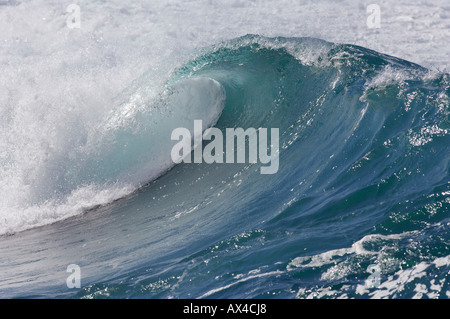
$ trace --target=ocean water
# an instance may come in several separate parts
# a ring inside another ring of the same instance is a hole
[[[364,2],[232,1],[219,4],[211,1],[140,2],[124,6],[120,1],[80,1],[80,28],[68,28],[66,5],[50,1],[4,1],[0,3],[0,63],[2,70],[0,77],[0,297],[7,298],[450,298],[450,186],[449,170],[450,148],[448,45],[445,38],[449,33],[445,2],[390,5],[380,0],[382,23],[379,29],[367,29]],[[174,164],[170,158],[172,129],[191,126],[200,118],[205,128],[279,128],[279,170],[273,175],[260,174],[261,164]],[[68,288],[69,264],[80,267],[80,287]]]

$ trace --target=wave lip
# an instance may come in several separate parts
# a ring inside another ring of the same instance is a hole
[[[205,77],[198,77],[179,81],[166,86],[157,99],[138,106],[136,96],[131,95],[128,101],[86,133],[78,125],[66,134],[85,136],[75,140],[78,144],[61,143],[61,148],[53,151],[47,150],[46,160],[32,168],[28,165],[20,166],[23,161],[11,164],[12,159],[2,167],[2,178],[1,183],[3,191],[9,195],[3,199],[0,223],[0,234],[12,233],[47,224],[73,216],[93,207],[104,205],[129,194],[145,184],[159,177],[172,167],[170,135],[173,129],[180,127],[190,128],[194,120],[202,119],[204,130],[214,125],[222,112],[226,98],[222,86],[215,80]],[[20,177],[32,175],[37,177],[24,179]],[[46,150],[38,149],[34,152],[42,152]]]

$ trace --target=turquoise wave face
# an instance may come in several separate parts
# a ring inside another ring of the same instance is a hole
[[[280,168],[278,174],[268,179],[253,173],[245,173],[245,189],[252,194],[240,212],[252,212],[251,216],[262,223],[261,231],[245,233],[251,238],[269,240],[271,248],[263,249],[256,243],[251,243],[265,252],[255,260],[292,260],[287,268],[290,272],[284,278],[293,285],[283,288],[296,290],[298,297],[318,295],[331,288],[329,296],[345,295],[353,297],[370,296],[411,297],[416,294],[414,279],[404,291],[394,286],[406,284],[397,280],[402,271],[424,267],[429,269],[422,282],[428,283],[434,277],[443,285],[449,269],[449,161],[450,157],[449,120],[449,74],[431,75],[429,71],[417,65],[356,46],[332,44],[313,39],[268,39],[255,36],[247,36],[214,48],[179,70],[175,77],[185,78],[207,76],[219,81],[226,90],[227,100],[223,114],[218,123],[218,127],[280,127]],[[370,265],[375,265],[385,282],[381,289],[370,289],[357,278],[368,278]],[[218,297],[233,297],[232,289],[212,295]],[[430,293],[445,298],[445,289]],[[204,259],[212,258],[218,252],[210,253],[206,249]],[[253,296],[264,296],[262,285]],[[329,248],[348,247],[345,251]],[[270,267],[274,271],[282,271],[277,267]],[[229,247],[225,244],[223,254]]]
[[[83,288],[75,293],[53,287],[51,295],[70,297],[228,298],[385,297],[397,298],[424,297],[447,297],[450,262],[449,108],[450,78],[448,74],[435,74],[417,65],[356,46],[334,44],[311,38],[270,38],[247,36],[205,49],[172,74],[168,86],[206,78],[219,84],[227,98],[215,127],[220,128],[279,128],[280,138],[279,171],[273,175],[260,175],[258,164],[180,164],[130,197],[86,215],[83,220],[68,221],[41,231],[52,233],[60,227],[68,231],[66,252],[79,239],[86,242],[109,243],[88,245],[81,254],[87,279]],[[203,105],[199,112],[206,116],[210,110]],[[107,266],[112,263],[116,265],[113,272]]]

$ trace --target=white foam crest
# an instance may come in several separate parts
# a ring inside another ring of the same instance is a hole
[[[42,124],[45,135],[35,134],[35,138],[28,136],[26,145],[22,146],[16,139],[6,150],[10,159],[1,167],[0,189],[6,194],[0,201],[2,207],[0,233],[12,232],[53,222],[77,214],[90,207],[104,204],[121,197],[150,181],[158,177],[174,165],[170,155],[173,144],[170,139],[172,130],[178,127],[185,127],[193,131],[194,120],[203,120],[203,130],[216,123],[224,107],[225,97],[223,88],[217,81],[206,78],[195,78],[174,84],[164,98],[164,104],[156,110],[147,104],[137,106],[137,111],[130,116],[129,107],[133,102],[126,103],[112,112],[102,120],[92,122],[85,120],[78,121],[72,117],[62,119],[60,128],[56,128],[57,134],[48,135],[45,130],[50,128],[45,119]]]
[[[440,278],[430,275],[433,270],[439,270],[450,266],[450,256],[446,256],[437,258],[430,262],[422,262],[409,268],[400,270],[386,277],[383,276],[379,285],[375,288],[365,284],[351,285],[343,285],[338,289],[333,289],[329,286],[309,288],[302,287],[297,291],[296,298],[308,299],[329,298],[345,299],[349,298],[349,294],[356,294],[361,296],[365,296],[372,299],[382,299],[403,298],[402,293],[407,289],[414,287],[413,291],[416,293],[412,296],[407,298],[418,299],[426,298],[433,299],[437,299],[441,297],[446,279],[445,276]],[[448,298],[450,292],[445,292]],[[326,280],[330,278],[322,278]],[[333,280],[338,278],[331,278]]]
[[[394,67],[390,65],[387,65],[378,74],[365,84],[366,91],[372,89],[381,89],[386,88],[386,86],[397,84],[398,85],[402,85],[405,81],[410,80],[416,79],[420,76],[422,80],[428,73],[421,71],[415,71],[408,69],[403,68],[399,69]]]
[[[411,232],[404,232],[406,233],[389,235],[373,234],[364,236],[363,238],[355,242],[351,247],[332,250],[330,250],[320,254],[309,256],[295,257],[287,266],[287,270],[290,271],[297,269],[307,268],[320,267],[334,263],[341,257],[352,254],[359,255],[378,255],[379,251],[373,251],[369,250],[364,247],[365,243],[375,242],[379,240],[397,240],[411,235]]]
[[[367,269],[366,281],[361,284],[345,284],[338,290],[334,290],[327,285],[308,288],[304,286],[298,290],[296,298],[320,298],[324,297],[339,298],[347,298],[350,293],[377,299],[401,297],[406,289],[409,293],[413,286],[416,293],[413,298],[440,298],[445,280],[445,271],[450,267],[450,256],[439,257],[429,261],[424,261],[407,268],[403,268],[402,261],[393,256],[392,252],[398,251],[398,240],[409,240],[421,234],[421,231],[411,231],[398,234],[386,235],[374,234],[366,236],[354,243],[351,247],[334,250],[311,256],[297,257],[287,265],[287,271],[292,271],[313,268],[327,267],[319,279],[324,282],[330,282],[343,279],[350,275],[358,274],[362,271],[360,263],[370,261],[376,266],[380,273],[380,282],[375,288],[369,280],[371,272]],[[442,273],[444,277],[435,275],[436,272]],[[442,224],[438,223],[431,226],[438,227]],[[372,250],[366,247],[373,246]],[[345,256],[349,258],[340,258]]]
[[[284,49],[296,59],[304,65],[313,66],[311,65],[323,66],[327,66],[331,64],[327,56],[333,45],[329,43],[323,41],[319,41],[312,39],[304,38],[302,42],[294,41],[290,39],[286,39],[282,41],[277,40],[273,41],[273,40],[268,41],[267,39],[261,39],[257,42],[265,47],[273,49]]]
[[[65,198],[56,200],[52,200],[38,205],[32,205],[25,207],[4,207],[2,211],[2,215],[0,219],[0,235],[13,234],[24,230],[49,224],[74,216],[78,215],[92,208],[105,205],[116,199],[127,195],[135,189],[131,186],[121,186],[117,185],[108,188],[92,185],[81,187],[73,192]]]
[[[450,255],[438,258],[430,262],[422,262],[410,268],[398,271],[394,274],[387,277],[374,291],[370,291],[365,285],[358,285],[356,291],[357,293],[362,295],[367,294],[373,299],[381,299],[394,297],[405,289],[406,285],[413,284],[418,279],[429,276],[427,272],[430,267],[439,268],[450,266]],[[427,288],[427,283],[416,283],[415,294],[412,298],[414,299],[426,297],[431,298],[438,298],[443,286],[445,278],[437,282],[436,279],[431,279]]]
[[[394,67],[390,65],[386,65],[380,72],[364,84],[364,91],[360,98],[360,101],[367,102],[367,95],[370,91],[375,90],[382,90],[391,85],[396,85],[400,86],[400,90],[399,95],[400,96],[404,93],[404,89],[407,88],[406,81],[418,79],[428,80],[434,78],[438,77],[440,73],[432,71],[416,70],[403,68],[399,69]],[[406,97],[408,104],[406,107],[407,112],[409,109],[409,104],[415,97],[414,93],[411,95]]]
[[[311,65],[322,66],[327,66],[331,64],[328,58],[328,54],[334,44],[324,41],[305,37],[299,41],[298,39],[284,38],[268,38],[255,35],[245,38],[241,38],[238,44],[240,46],[248,46],[253,44],[257,44],[262,48],[277,50],[283,49],[304,65],[313,66]],[[236,48],[236,44],[233,42],[226,42],[220,45],[221,47]]]

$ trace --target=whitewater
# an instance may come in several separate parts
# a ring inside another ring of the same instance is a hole
[[[0,1],[0,255],[0,297],[37,298],[448,298],[450,262],[449,105],[450,84],[448,4],[444,1],[380,2],[381,28],[367,27],[367,4],[362,1],[221,1],[144,1],[136,3],[79,1],[79,27],[69,27],[70,4],[56,1],[8,1]],[[204,130],[213,126],[223,130],[237,127],[280,128],[279,172],[261,176],[259,164],[174,164],[170,157],[172,130],[192,126],[195,120],[202,120]],[[67,265],[78,264],[82,270],[82,287],[72,290],[66,285]],[[376,274],[376,287],[366,284]]]

